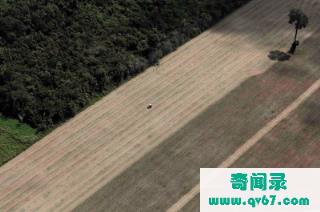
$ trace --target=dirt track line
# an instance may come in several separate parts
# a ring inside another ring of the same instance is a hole
[[[243,155],[257,143],[262,138],[268,133],[283,120],[287,117],[303,103],[307,99],[313,94],[320,88],[320,79],[315,82],[315,83],[293,102],[283,111],[275,118],[272,120],[241,146],[237,150],[218,166],[218,168],[226,168],[232,165]],[[179,211],[191,200],[200,192],[200,184],[195,185],[188,193],[183,196],[173,205],[166,211],[170,212],[174,212]]]

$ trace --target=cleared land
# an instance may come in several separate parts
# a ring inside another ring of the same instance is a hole
[[[314,58],[315,52],[309,52],[310,48],[304,47],[292,61],[276,65],[267,58],[268,51],[287,48],[290,43],[293,30],[287,23],[287,11],[296,5],[297,1],[277,0],[254,0],[227,18],[215,27],[196,38],[162,60],[158,70],[150,69],[124,85],[56,130],[0,169],[0,211],[24,209],[28,211],[40,210],[69,211],[95,193],[99,195],[84,202],[77,210],[106,210],[121,211],[141,209],[156,211],[168,208],[199,181],[199,167],[211,167],[216,166],[267,123],[283,110],[319,78],[319,73],[315,71],[317,63],[305,66],[306,60]],[[309,28],[301,34],[301,40],[312,39],[318,26],[320,4],[315,0],[304,0],[303,6],[313,20]],[[155,106],[151,111],[145,109],[150,102]],[[301,69],[297,69],[295,63],[300,64]],[[95,199],[103,200],[95,203]],[[298,73],[290,70],[300,70]]]
[[[106,185],[78,207],[76,211],[103,211],[107,209],[114,211],[124,211],[128,208],[135,210],[150,211],[168,209],[185,194],[189,192],[199,181],[199,168],[204,167],[210,167],[225,166],[225,160],[242,145],[257,137],[257,132],[261,130],[269,130],[269,122],[279,123],[278,119],[292,111],[292,106],[297,106],[296,101],[300,96],[304,99],[309,97],[304,95],[310,87],[319,87],[319,81],[315,82],[320,76],[316,62],[320,60],[320,56],[315,49],[307,55],[294,58],[289,62],[275,64],[263,74],[251,78],[243,83],[222,99],[218,103],[214,104],[160,145],[111,182]],[[319,42],[318,34],[305,41],[305,47],[311,47]],[[185,207],[197,208],[199,201],[193,200]],[[304,62],[313,65],[306,69]],[[191,192],[191,198],[198,193]]]

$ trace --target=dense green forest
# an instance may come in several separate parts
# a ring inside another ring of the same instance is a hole
[[[8,117],[16,118],[40,130],[45,130],[74,115],[91,102],[95,98],[111,90],[126,80],[142,71],[147,67],[156,63],[163,56],[174,50],[180,45],[200,33],[249,0],[5,0],[0,0],[0,113]]]

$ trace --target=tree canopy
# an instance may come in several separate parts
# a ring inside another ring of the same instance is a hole
[[[289,22],[290,24],[294,24],[296,29],[300,29],[299,30],[306,27],[308,25],[309,21],[308,17],[299,9],[292,9],[289,14]]]
[[[116,87],[122,82],[144,70],[148,66],[156,63],[163,56],[169,53],[183,43],[200,33],[249,0],[116,0],[9,0],[0,2],[0,113],[8,116],[17,118],[41,130],[49,128],[62,121],[74,115],[97,97]]]

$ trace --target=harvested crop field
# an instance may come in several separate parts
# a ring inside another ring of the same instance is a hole
[[[120,175],[102,188],[81,205],[75,211],[88,211],[95,210],[102,211],[107,208],[113,211],[123,211],[130,207],[135,211],[139,209],[143,211],[149,211],[167,209],[172,205],[183,195],[193,188],[199,181],[199,168],[204,167],[217,167],[243,144],[274,119],[317,81],[320,77],[320,73],[316,65],[304,69],[304,62],[314,64],[320,57],[315,50],[311,57],[302,56],[294,58],[289,62],[277,63],[264,73],[250,78],[219,101],[211,106],[165,141]],[[318,36],[313,36],[305,41],[305,46],[314,45],[319,41]],[[254,151],[252,156],[254,161]]]
[[[289,9],[296,6],[298,1],[276,0],[254,0],[211,29],[202,34],[162,60],[158,69],[152,68],[122,86],[71,120],[54,131],[14,159],[0,168],[0,211],[15,210],[38,211],[69,211],[73,209],[77,211],[162,211],[169,208],[199,182],[199,167],[213,167],[217,166],[268,123],[275,118],[319,79],[319,53],[313,46],[319,42],[319,2],[315,0],[303,0],[301,5],[311,18],[310,26],[300,34],[302,45],[296,55],[290,61],[279,63],[269,60],[267,56],[269,51],[277,49],[284,50],[290,45],[293,28],[286,22]],[[151,110],[145,109],[150,102],[154,105]]]

